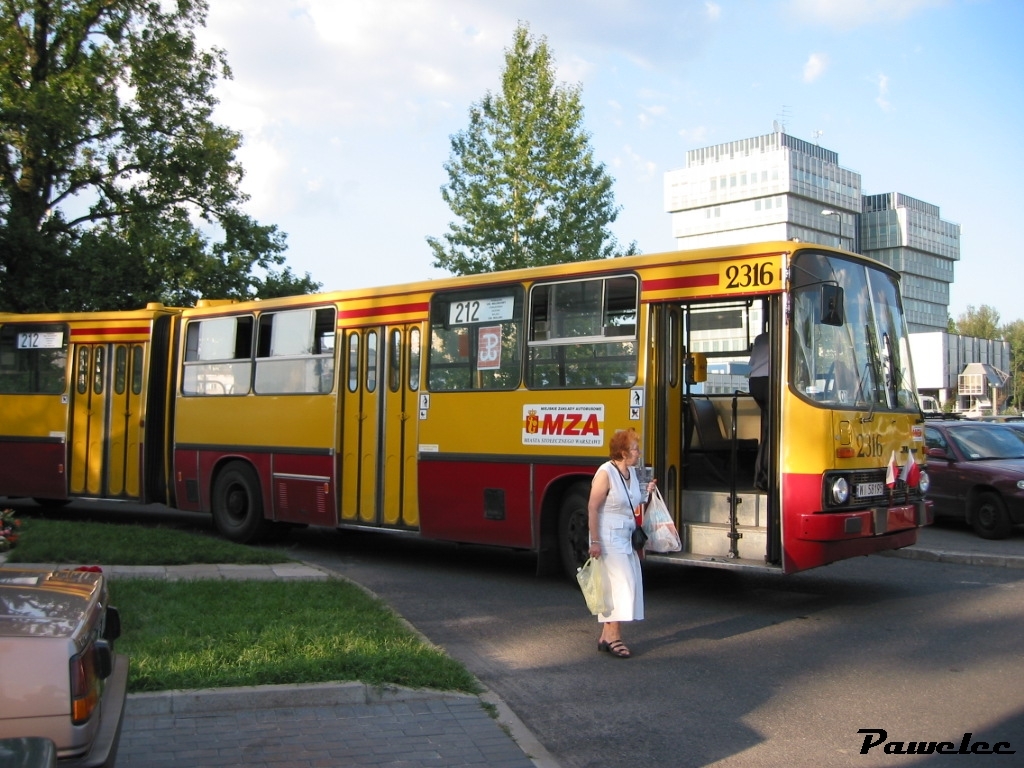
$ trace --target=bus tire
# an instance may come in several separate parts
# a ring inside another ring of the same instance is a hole
[[[563,570],[567,577],[574,579],[578,568],[583,565],[588,557],[589,545],[589,526],[588,519],[589,485],[581,483],[571,487],[563,498],[559,514],[558,543]]]
[[[218,475],[213,486],[212,507],[215,526],[220,534],[229,540],[240,543],[252,543],[260,539],[268,529],[268,523],[263,516],[263,503],[257,475],[249,465],[239,461],[234,461],[226,465]]]
[[[993,492],[985,492],[979,494],[973,503],[970,520],[972,527],[976,534],[985,539],[1003,539],[1010,535],[1012,528],[1012,524],[1005,504],[999,495]]]

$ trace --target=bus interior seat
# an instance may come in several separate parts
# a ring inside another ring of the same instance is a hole
[[[689,397],[692,422],[700,445],[696,450],[707,451],[728,451],[731,447],[730,438],[726,434],[722,420],[711,400],[705,397]],[[747,450],[757,451],[757,439],[737,439],[737,448],[742,451]]]

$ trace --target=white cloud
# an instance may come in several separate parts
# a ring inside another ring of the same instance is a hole
[[[888,99],[889,87],[889,77],[883,73],[879,73],[876,80],[877,86],[877,94],[875,100],[877,105],[884,111],[888,112],[891,108],[891,104]]]
[[[815,81],[824,73],[828,66],[828,58],[825,54],[817,53],[811,53],[804,65],[802,78],[805,83],[811,83]]]
[[[920,11],[950,5],[948,0],[790,0],[789,9],[792,16],[802,21],[826,25],[846,30],[853,27],[890,21],[904,21]]]
[[[706,143],[709,132],[708,127],[703,125],[690,128],[686,128],[678,130],[678,135],[687,143],[693,145],[702,145]]]
[[[635,151],[630,145],[626,145],[623,149],[627,159],[629,167],[638,173],[641,178],[648,179],[654,178],[659,166],[653,161],[645,158]]]
[[[717,3],[708,1],[704,3],[706,17],[712,22],[720,20],[721,15],[721,6]]]

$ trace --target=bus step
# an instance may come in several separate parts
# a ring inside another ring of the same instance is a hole
[[[730,520],[730,496],[729,492],[709,491],[683,491],[680,517],[683,524],[719,524],[728,525]],[[737,509],[737,524],[742,527],[763,527],[767,518],[767,496],[753,492],[737,493],[738,500]]]
[[[683,551],[689,554],[698,556],[727,558],[731,549],[730,528],[727,524],[711,523],[685,523],[682,530]],[[763,528],[748,526],[738,526],[737,531],[741,536],[736,541],[740,559],[746,560],[763,561],[767,550],[767,531]]]
[[[674,565],[698,566],[733,570],[756,571],[768,573],[777,573],[781,570],[779,566],[765,563],[763,554],[755,559],[731,558],[724,556],[713,556],[697,555],[685,552],[665,553],[653,553],[649,552],[644,556],[651,562],[664,563]]]

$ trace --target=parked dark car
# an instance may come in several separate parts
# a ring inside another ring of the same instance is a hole
[[[1013,525],[1024,523],[1024,441],[1009,425],[986,422],[949,420],[945,421],[926,421],[925,426],[925,443],[930,483],[927,495],[933,501],[935,516],[961,519],[968,523],[979,536],[989,539],[1005,538],[1011,533]]]

